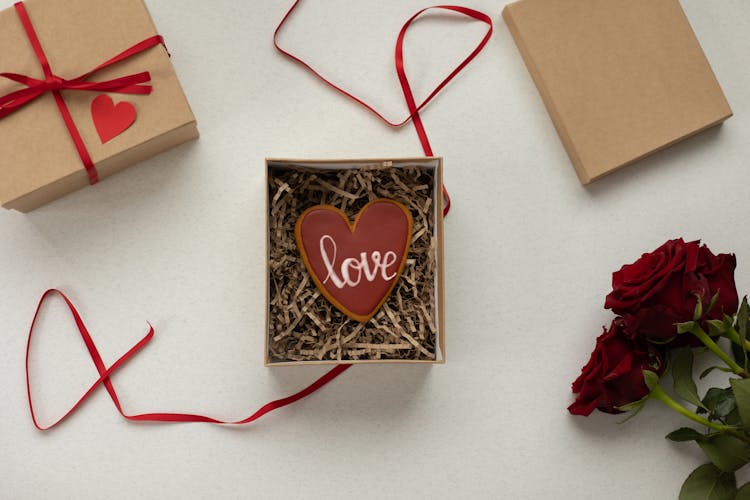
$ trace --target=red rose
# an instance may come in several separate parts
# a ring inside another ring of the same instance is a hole
[[[696,241],[687,243],[680,239],[669,241],[653,252],[644,255],[632,264],[623,266],[621,270],[613,274],[613,290],[606,298],[605,307],[625,318],[627,334],[632,337],[640,336],[659,341],[667,341],[676,336],[675,324],[692,320],[698,296],[706,309],[715,293],[719,292],[718,301],[703,319],[721,319],[724,314],[733,315],[738,307],[738,297],[734,280],[735,256],[728,254],[713,255],[709,249]]]
[[[661,375],[665,369],[662,357],[653,345],[640,339],[629,338],[624,333],[624,320],[618,317],[613,322],[609,330],[604,329],[603,334],[597,339],[595,348],[587,365],[583,367],[581,375],[572,385],[572,391],[578,395],[576,400],[568,409],[571,414],[588,416],[596,409],[609,413],[623,413],[618,408],[644,398],[650,392],[645,383],[643,375],[643,370],[649,370]]]

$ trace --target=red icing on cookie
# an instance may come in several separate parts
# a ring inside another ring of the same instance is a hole
[[[360,322],[369,321],[385,302],[397,283],[403,269],[411,242],[413,223],[411,215],[407,208],[397,202],[387,199],[378,199],[367,204],[360,212],[353,225],[341,210],[329,205],[319,205],[306,210],[297,221],[295,228],[296,241],[304,263],[317,287],[334,306],[349,317]]]

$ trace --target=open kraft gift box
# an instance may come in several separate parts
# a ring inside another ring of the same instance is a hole
[[[302,160],[270,159],[266,160],[267,198],[267,314],[265,344],[265,362],[267,366],[353,363],[445,363],[444,311],[442,158],[429,157],[352,160]],[[370,318],[353,319],[338,308],[324,295],[306,266],[298,246],[296,227],[307,212],[323,204],[345,218],[353,235],[367,207],[384,199],[398,205],[411,215],[410,233],[401,274],[380,306]]]

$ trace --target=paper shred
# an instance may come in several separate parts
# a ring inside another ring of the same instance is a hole
[[[357,196],[342,189],[336,187],[322,180],[317,181],[321,187],[331,191],[343,197],[347,198],[351,200],[356,200]],[[326,193],[325,189],[322,189],[323,193]]]
[[[417,341],[407,333],[404,332],[404,337],[421,352],[430,359],[434,359],[434,354],[429,352]]]
[[[413,349],[413,345],[409,343],[395,344],[366,344],[355,343],[345,346],[349,348],[371,350],[378,350],[387,351],[407,349]]]

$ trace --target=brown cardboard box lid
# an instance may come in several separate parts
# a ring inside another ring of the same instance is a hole
[[[25,6],[55,74],[63,78],[72,78],[84,73],[135,44],[158,33],[143,0],[26,0]],[[102,178],[110,174],[106,165],[115,163],[113,159],[182,127],[196,122],[165,49],[158,46],[93,75],[89,81],[102,81],[145,71],[150,71],[153,93],[149,95],[110,94],[115,102],[128,101],[135,105],[138,115],[135,124],[112,141],[102,144],[95,129],[90,113],[90,102],[102,92],[66,91],[62,93],[89,152]],[[52,96],[48,93],[0,121],[0,203],[6,203],[62,180],[73,177],[85,184],[87,179],[83,165]],[[10,8],[0,12],[0,72],[12,72],[43,79],[42,70],[14,9]],[[0,79],[0,96],[23,87],[6,79]]]
[[[733,114],[678,0],[522,0],[506,6],[503,15],[582,182],[587,183],[645,156],[725,120]]]

